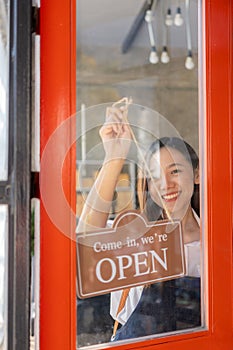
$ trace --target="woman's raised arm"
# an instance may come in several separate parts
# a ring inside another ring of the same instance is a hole
[[[111,207],[112,201],[118,178],[123,166],[129,150],[131,142],[131,132],[126,118],[125,117],[125,113],[127,113],[127,105],[119,108],[115,107],[106,108],[106,121],[99,131],[102,140],[105,152],[105,158],[102,167],[90,192],[85,202],[83,210],[78,223],[77,232],[84,232],[94,230],[97,228],[105,227]]]

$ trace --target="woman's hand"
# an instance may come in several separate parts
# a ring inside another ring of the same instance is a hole
[[[106,120],[104,124],[101,128],[99,132],[103,143],[106,155],[107,160],[119,159],[126,159],[131,143],[132,139],[131,130],[126,117],[127,111],[127,106],[123,106],[119,108],[115,107],[111,107],[107,108],[106,113]]]

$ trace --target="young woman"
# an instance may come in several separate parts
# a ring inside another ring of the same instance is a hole
[[[141,205],[149,221],[153,221],[168,218],[180,219],[182,228],[185,250],[187,277],[160,283],[156,283],[150,286],[141,286],[130,289],[126,299],[119,310],[123,291],[111,292],[111,315],[122,327],[113,335],[114,340],[150,335],[158,333],[199,326],[200,322],[200,236],[199,219],[199,202],[198,189],[199,179],[198,158],[193,148],[181,139],[176,137],[164,137],[153,142],[145,158],[144,167],[144,179],[141,191],[142,195]],[[86,202],[79,224],[79,230],[91,230],[95,227],[105,227],[118,178],[129,150],[130,145],[134,136],[130,127],[125,118],[126,107],[117,108],[113,107],[107,110],[106,121],[100,131],[100,135],[105,149],[106,156],[103,166]]]

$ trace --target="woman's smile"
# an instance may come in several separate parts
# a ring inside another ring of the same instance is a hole
[[[176,192],[168,193],[161,195],[161,198],[166,202],[172,202],[176,201],[179,196],[180,196],[181,192],[182,191],[178,191]]]

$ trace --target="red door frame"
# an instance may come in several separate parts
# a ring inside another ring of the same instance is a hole
[[[71,233],[74,228],[74,217],[67,210],[66,203],[59,190],[57,181],[54,177],[59,177],[61,169],[63,173],[62,180],[63,191],[71,209],[75,207],[75,151],[74,146],[66,157],[66,154],[71,144],[72,130],[75,134],[75,125],[66,124],[65,128],[59,129],[60,124],[71,121],[70,116],[75,113],[76,89],[76,19],[76,0],[58,1],[42,0],[40,11],[40,27],[41,59],[40,63],[41,77],[41,127],[40,131],[41,137],[41,161],[40,186],[41,191],[40,254],[40,349],[59,349],[64,350],[75,349],[76,339],[76,291],[75,276],[76,272],[75,265],[75,242],[71,237]]]
[[[209,330],[192,334],[175,336],[115,347],[125,349],[141,348],[171,350],[179,346],[179,350],[210,349],[231,349],[233,342],[232,332],[233,320],[232,302],[233,298],[232,251],[232,144],[232,125],[231,121],[232,101],[233,4],[231,0],[203,0],[204,26],[203,30],[204,44],[202,61],[203,69],[203,77],[200,87],[200,99],[203,103],[205,112],[205,122],[200,120],[200,129],[204,129],[205,137],[201,146],[206,152],[201,155],[204,166],[205,215],[203,219],[203,225],[207,234],[208,249],[205,250],[205,255],[208,259],[207,283],[205,287],[205,299],[208,304],[207,321]],[[75,0],[54,3],[52,0],[41,0],[41,150],[42,154],[55,130],[75,111],[75,68],[76,64],[75,49]],[[75,323],[75,243],[60,231],[54,223],[42,200],[41,217],[40,314],[40,350],[75,349],[76,328]],[[74,173],[75,169],[75,153],[72,148],[66,160],[63,170],[63,188],[69,203],[74,209],[75,197]],[[52,188],[52,178],[46,177],[48,169],[41,168],[41,174]],[[54,150],[54,156],[61,152],[66,153],[67,149],[60,147]],[[67,138],[69,144],[70,136],[68,132],[62,139]],[[53,204],[59,207],[59,202],[54,199]],[[53,158],[49,165],[53,171]]]

